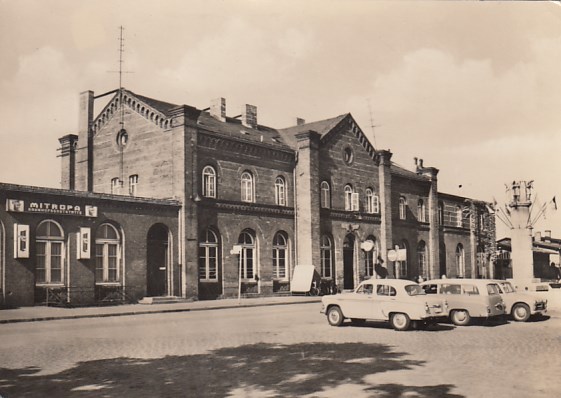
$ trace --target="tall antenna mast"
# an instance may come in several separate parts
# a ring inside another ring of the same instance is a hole
[[[122,75],[123,71],[122,68],[123,64],[124,44],[123,32],[124,30],[123,26],[120,26],[119,48],[119,89],[123,89],[122,82]]]
[[[370,119],[370,125],[372,133],[373,138],[374,148],[378,148],[377,147],[375,132],[375,127],[377,127],[379,126],[374,124],[374,123],[371,106],[370,101],[370,99],[367,99],[369,113]]]

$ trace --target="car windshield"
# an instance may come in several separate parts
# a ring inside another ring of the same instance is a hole
[[[409,296],[423,295],[426,293],[425,292],[421,286],[417,285],[407,285],[406,284],[405,289]]]
[[[506,283],[501,283],[501,286],[505,293],[514,293],[515,291],[513,287],[510,283],[511,282],[504,282]]]

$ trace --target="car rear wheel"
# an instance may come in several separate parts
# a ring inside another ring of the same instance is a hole
[[[451,319],[454,324],[458,326],[466,326],[470,324],[471,318],[467,310],[454,310],[451,315]]]
[[[530,318],[531,312],[530,314],[530,309],[526,304],[518,303],[513,307],[512,311],[512,315],[514,320],[520,322],[525,322]]]
[[[337,306],[334,306],[330,307],[327,313],[327,317],[328,321],[331,326],[340,326],[342,323],[344,319],[343,315],[339,307]]]
[[[390,323],[393,328],[398,331],[403,331],[408,329],[410,325],[410,319],[407,314],[401,313],[396,313],[392,314],[390,319]]]

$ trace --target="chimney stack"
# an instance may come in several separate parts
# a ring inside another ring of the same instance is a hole
[[[253,105],[246,104],[242,110],[242,125],[243,125],[247,127],[256,129],[257,127],[257,107]]]
[[[534,241],[537,242],[541,241],[541,232],[537,231],[535,232]]]
[[[306,123],[305,119],[297,117],[296,120],[296,125],[299,126],[304,125]]]
[[[91,127],[93,122],[94,104],[94,91],[85,91],[80,94],[79,113],[78,140],[78,144],[76,156],[76,172],[75,189],[81,191],[93,191],[93,135]]]
[[[220,97],[220,98],[213,99],[211,102],[210,112],[211,116],[212,116],[218,120],[225,122],[226,120],[226,102],[225,98]]]
[[[544,233],[545,237],[547,238],[551,238],[551,230],[545,230]]]
[[[64,189],[75,190],[75,177],[76,155],[76,148],[78,141],[78,136],[73,134],[69,134],[58,139],[61,145],[60,149],[61,165],[61,188]]]

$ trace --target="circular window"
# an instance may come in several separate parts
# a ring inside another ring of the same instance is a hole
[[[116,140],[117,144],[120,148],[124,148],[127,144],[129,139],[128,134],[125,129],[121,129],[117,135]]]
[[[353,163],[354,158],[354,154],[352,148],[348,147],[346,147],[343,152],[343,159],[345,162],[345,163],[349,165]]]

